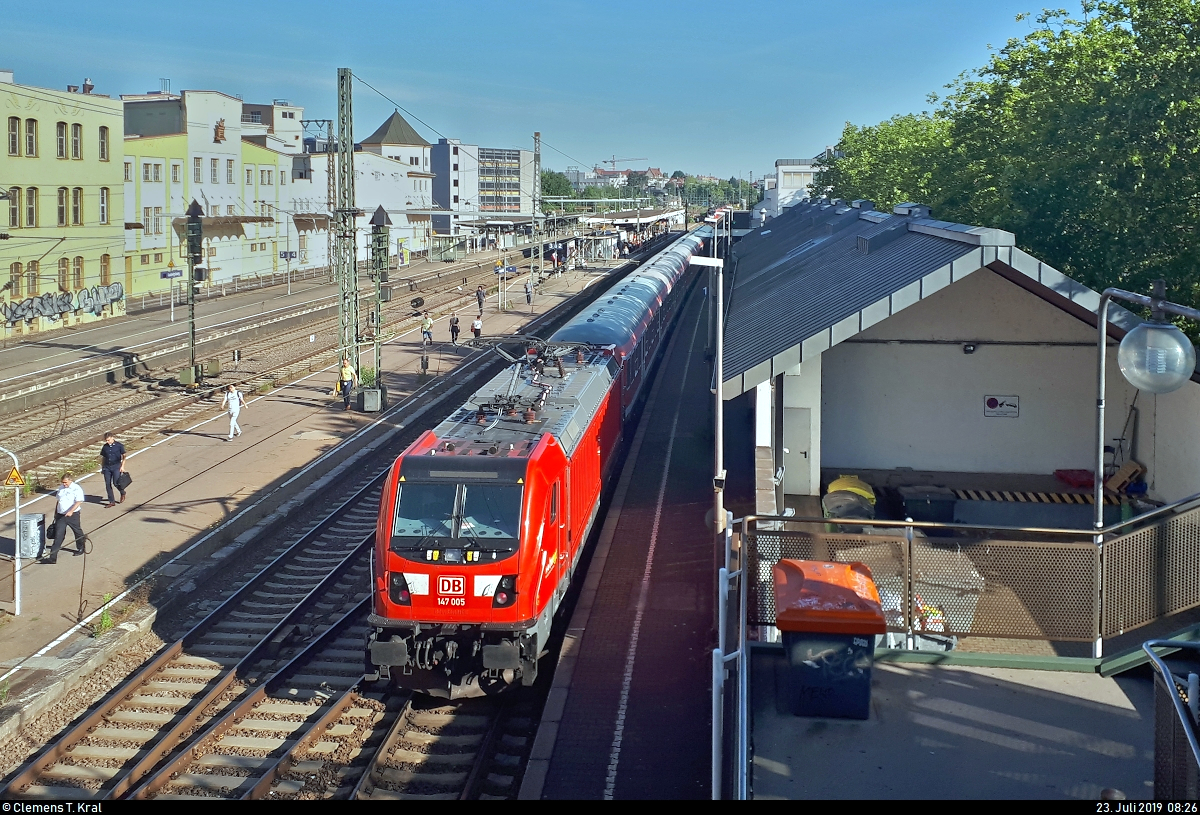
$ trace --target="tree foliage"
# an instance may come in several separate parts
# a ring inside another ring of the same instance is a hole
[[[994,51],[987,65],[959,77],[935,113],[898,116],[870,127],[847,124],[838,147],[841,156],[825,159],[815,187],[840,198],[869,198],[882,207],[908,200],[931,204],[935,217],[1011,230],[1023,248],[1096,290],[1112,285],[1148,292],[1152,278],[1166,277],[1169,297],[1194,305],[1200,302],[1196,241],[1200,218],[1200,5],[1192,0],[1084,0],[1081,20],[1061,10],[1042,13],[1035,31]]]
[[[541,174],[541,195],[546,196],[556,196],[573,197],[574,191],[571,182],[565,174],[545,169]]]

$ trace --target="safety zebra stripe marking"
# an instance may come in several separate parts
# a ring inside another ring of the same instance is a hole
[[[649,544],[629,646],[626,658],[603,798],[608,801],[613,799],[633,673],[640,630],[648,599],[649,586],[674,442],[681,407],[683,403],[682,397],[686,384],[686,372],[690,370],[690,364],[700,321],[698,316],[694,329],[683,371],[680,389],[680,398],[677,402],[671,427],[655,509]],[[644,416],[642,421],[647,421],[650,417]]]
[[[959,500],[970,500],[1008,502],[1047,503],[1090,505],[1094,502],[1092,495],[1080,493],[1056,493],[1013,491],[998,491],[961,489],[952,491]],[[1119,499],[1111,495],[1105,495],[1104,504],[1115,505],[1119,504]]]

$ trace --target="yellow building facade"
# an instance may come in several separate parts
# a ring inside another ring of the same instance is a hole
[[[124,314],[130,286],[125,278],[122,161],[123,115],[121,101],[86,92],[60,91],[18,84],[0,79],[0,116],[5,141],[0,152],[0,235],[7,235],[0,243],[0,336],[6,337],[93,321],[107,316]]]

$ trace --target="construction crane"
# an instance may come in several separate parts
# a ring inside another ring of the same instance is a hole
[[[644,161],[649,159],[644,157],[626,158],[618,158],[614,155],[612,158],[607,160],[603,160],[599,163],[605,163],[610,165],[611,170],[615,171],[615,165],[618,163],[623,163],[635,161]]]

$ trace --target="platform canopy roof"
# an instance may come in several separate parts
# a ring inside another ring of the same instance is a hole
[[[935,220],[926,206],[902,203],[889,212],[876,211],[872,202],[816,199],[802,201],[735,243],[724,270],[732,280],[726,316],[723,397],[729,400],[776,376],[984,267],[1094,326],[1101,295],[1016,247],[1012,232]],[[1113,305],[1110,311],[1110,335],[1118,339],[1141,320],[1132,313]]]

